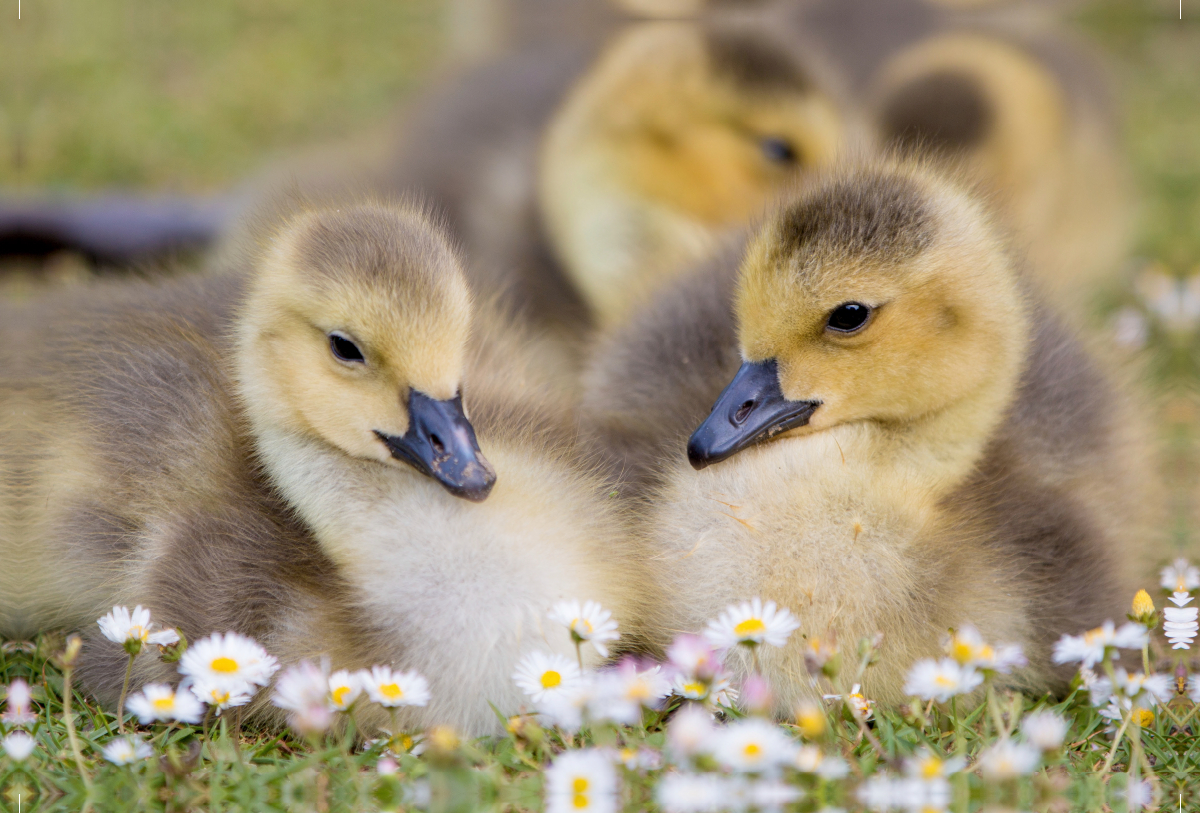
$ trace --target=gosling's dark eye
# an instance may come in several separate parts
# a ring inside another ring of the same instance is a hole
[[[840,332],[849,333],[859,330],[866,322],[870,314],[870,308],[862,303],[848,302],[837,306],[829,315],[827,325],[829,329]]]
[[[795,148],[787,140],[777,137],[765,137],[759,143],[764,156],[768,161],[778,164],[789,165],[797,162],[797,154]]]
[[[365,358],[359,347],[352,340],[340,333],[334,332],[329,334],[330,350],[339,361],[365,363]]]

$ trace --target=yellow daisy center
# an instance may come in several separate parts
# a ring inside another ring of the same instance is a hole
[[[350,692],[350,687],[346,686],[339,686],[332,691],[332,698],[334,703],[339,706],[343,705],[345,696]]]
[[[238,671],[239,667],[237,662],[233,659],[226,656],[220,656],[212,660],[210,666],[213,671],[224,673],[233,673]]]
[[[159,711],[168,711],[172,709],[174,705],[174,698],[173,697],[160,697],[152,701],[152,704],[155,709]]]
[[[225,703],[230,699],[230,693],[226,691],[213,690],[211,694],[213,700],[213,704],[218,705]]]
[[[554,670],[547,670],[541,675],[540,682],[543,689],[551,689],[559,686],[562,682],[562,677],[560,673]]]
[[[705,694],[705,687],[702,683],[696,682],[686,683],[682,686],[685,692],[699,696]]]
[[[1148,709],[1137,709],[1134,713],[1134,721],[1141,727],[1145,727],[1154,723],[1154,713]]]
[[[590,634],[595,631],[593,625],[586,619],[577,619],[572,620],[571,627],[578,632],[585,634]]]
[[[590,784],[586,777],[576,777],[573,781],[573,791],[577,794],[586,793]]]
[[[927,779],[931,779],[941,776],[942,772],[942,764],[940,760],[936,759],[927,759],[922,762],[920,768],[920,772],[923,777]]]
[[[756,618],[750,618],[741,622],[734,627],[734,633],[740,637],[745,637],[763,633],[766,629],[764,622],[760,619]]]
[[[743,749],[745,757],[753,759],[759,757],[762,751],[761,747],[756,743],[748,743]]]
[[[138,639],[145,640],[148,636],[147,631],[142,627],[138,625],[132,625],[127,632],[127,638],[132,639]]]
[[[583,809],[589,807],[589,801],[587,795],[582,793],[578,793],[573,796],[573,806],[577,809]]]
[[[400,686],[396,683],[391,683],[389,684],[382,684],[378,687],[380,693],[386,698],[390,700],[394,700],[402,697],[404,693]]]
[[[951,687],[956,685],[956,682],[952,679],[944,675],[937,675],[933,681],[938,685],[944,687]]]
[[[973,652],[972,647],[966,642],[956,639],[953,647],[952,656],[959,664],[964,664],[972,658]]]
[[[1103,636],[1103,628],[1097,628],[1084,633],[1083,637],[1085,644],[1092,645]]]

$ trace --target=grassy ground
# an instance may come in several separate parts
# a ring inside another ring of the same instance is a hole
[[[215,192],[228,188],[280,150],[355,133],[380,121],[438,59],[442,10],[437,0],[351,0],[341,3],[298,3],[285,0],[211,0],[207,2],[26,0],[16,23],[16,0],[4,0],[0,30],[0,190],[133,187],[158,191]],[[64,675],[50,657],[62,649],[62,639],[45,638],[28,647],[10,642],[0,649],[0,684],[20,677],[34,685],[38,750],[23,764],[0,756],[0,810],[79,810],[91,802],[93,809],[318,810],[411,808],[427,797],[435,810],[538,809],[542,799],[540,768],[564,745],[622,745],[662,750],[661,713],[647,712],[642,727],[596,729],[570,742],[523,719],[507,737],[470,744],[433,739],[419,758],[394,742],[395,758],[379,769],[384,742],[356,751],[344,737],[311,744],[293,737],[182,726],[143,729],[156,755],[131,767],[109,766],[97,749],[112,739],[116,721],[76,692],[70,717],[78,733],[82,770],[76,762],[63,717]],[[1160,397],[1165,465],[1177,496],[1173,537],[1182,548],[1195,540],[1197,397],[1200,332],[1166,327],[1136,290],[1137,273],[1150,266],[1181,279],[1200,270],[1200,7],[1181,25],[1172,5],[1135,0],[1102,0],[1081,13],[1077,25],[1111,57],[1128,157],[1142,196],[1135,261],[1121,283],[1097,298],[1096,320],[1101,326],[1122,307],[1134,307],[1150,317],[1147,385]],[[1131,739],[1113,753],[1111,770],[1098,772],[1113,739],[1081,691],[1056,705],[1072,721],[1067,750],[1036,777],[992,783],[969,771],[950,778],[953,808],[1122,809]],[[831,730],[819,743],[826,753],[847,758],[851,775],[831,782],[809,774],[788,774],[808,795],[796,810],[854,806],[851,786],[922,744],[974,758],[996,735],[996,724],[985,709],[954,715],[946,708],[877,710],[878,751],[835,706]],[[1200,809],[1200,756],[1190,732],[1161,713],[1139,735],[1157,775],[1162,810]],[[629,810],[642,808],[662,771],[622,770]],[[1001,706],[1049,702],[1000,696]],[[1191,704],[1179,697],[1175,715],[1188,715]]]

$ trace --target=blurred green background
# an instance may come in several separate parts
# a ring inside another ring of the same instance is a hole
[[[447,62],[456,33],[450,23],[472,0],[348,0],[322,3],[291,0],[21,0],[21,21],[17,20],[17,0],[0,0],[0,193],[35,193],[51,190],[143,189],[158,192],[214,194],[228,189],[290,149],[378,131],[404,97]],[[1175,539],[1184,545],[1200,523],[1197,455],[1199,331],[1156,326],[1152,307],[1138,298],[1137,279],[1146,268],[1180,279],[1200,272],[1200,0],[1185,0],[1181,22],[1175,0],[1095,0],[1066,13],[1066,24],[1090,40],[1108,59],[1123,141],[1139,195],[1137,237],[1125,276],[1109,290],[1095,293],[1095,323],[1102,328],[1121,310],[1135,307],[1149,316],[1149,342],[1138,363],[1159,410],[1164,465],[1178,505]]]

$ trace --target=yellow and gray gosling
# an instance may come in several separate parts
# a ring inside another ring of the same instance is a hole
[[[727,24],[649,23],[632,27],[616,39],[570,93],[547,127],[541,152],[538,201],[546,235],[555,256],[602,326],[615,324],[663,282],[712,251],[724,234],[751,221],[798,172],[830,163],[847,139],[846,113],[829,88],[830,82],[758,27]]]
[[[366,202],[280,211],[263,220],[224,274],[166,281],[100,284],[6,309],[4,330],[38,353],[1,352],[0,503],[4,524],[1,634],[18,638],[55,625],[85,632],[81,677],[104,701],[115,701],[122,681],[125,653],[99,635],[94,621],[114,604],[141,604],[191,638],[226,629],[253,636],[284,663],[328,653],[336,669],[387,663],[422,673],[431,684],[432,703],[401,716],[406,729],[444,723],[472,735],[497,726],[489,701],[512,713],[524,702],[510,676],[525,650],[543,648],[575,656],[569,635],[545,619],[553,602],[592,598],[611,610],[633,640],[649,592],[608,487],[580,463],[570,424],[523,355],[523,340],[472,303],[455,252],[424,215],[408,206]],[[171,668],[142,657],[135,682],[176,677]]]
[[[1010,254],[979,202],[924,168],[908,165],[869,165],[825,174],[772,213],[743,249],[673,285],[594,351],[585,397],[588,421],[623,474],[643,519],[648,557],[658,563],[669,630],[699,631],[728,604],[760,595],[792,610],[809,637],[834,630],[843,643],[883,632],[882,661],[865,673],[864,692],[885,702],[900,701],[905,673],[917,658],[937,655],[948,629],[970,622],[990,641],[1022,643],[1031,665],[1011,678],[1014,685],[1034,691],[1062,688],[1065,677],[1049,663],[1052,641],[1124,613],[1154,493],[1133,412],[1058,321],[1029,295]],[[785,649],[758,652],[781,714],[812,690],[803,662],[803,638],[796,634]]]

